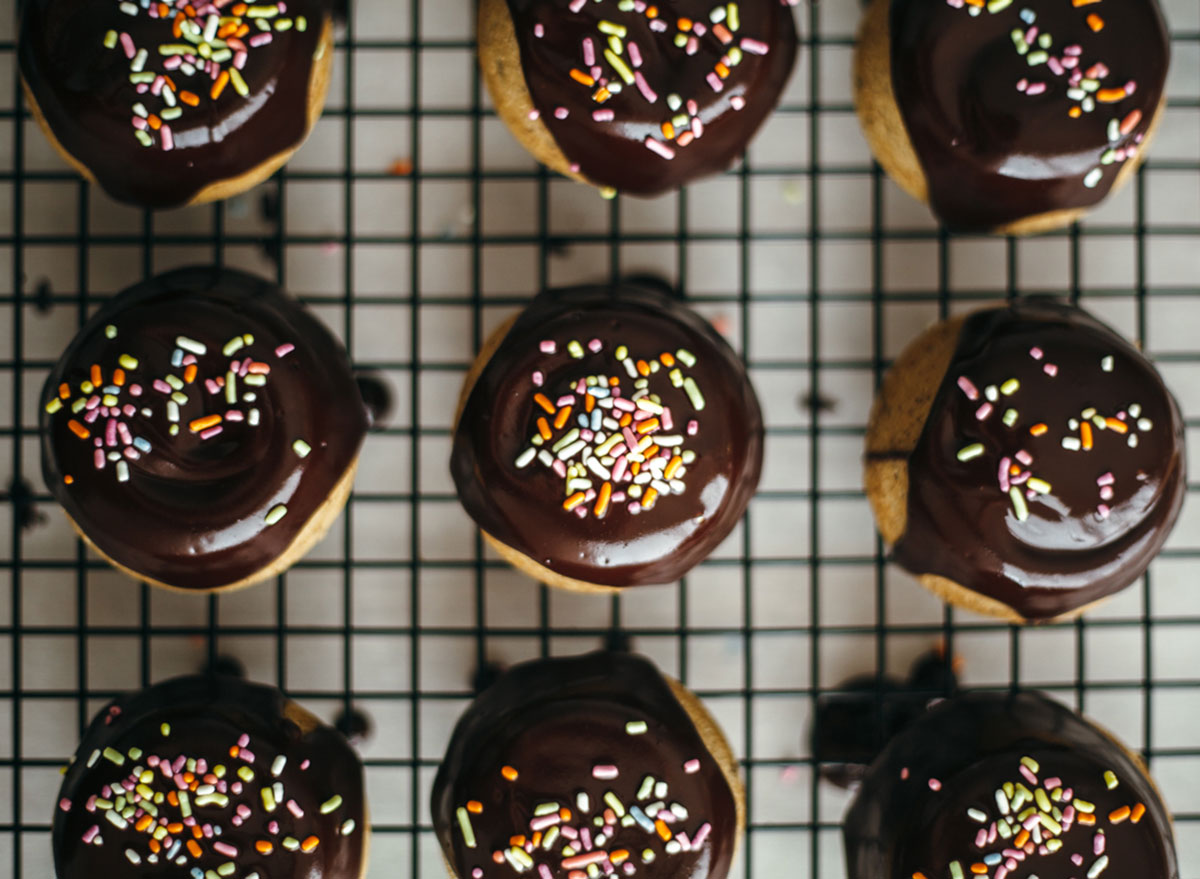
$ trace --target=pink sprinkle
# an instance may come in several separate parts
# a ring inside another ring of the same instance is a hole
[[[302,808],[298,805],[294,799],[289,799],[287,803],[287,807],[290,813],[297,818],[302,818],[304,815]]]
[[[173,134],[169,125],[163,124],[160,129],[161,147],[162,151],[170,151],[174,149]]]
[[[1046,790],[1050,790],[1051,791],[1061,786],[1061,779],[1058,777],[1053,777],[1044,780],[1043,784]]]
[[[535,24],[534,29],[534,33],[536,38],[543,38],[545,32],[544,25],[539,22]]]
[[[237,422],[244,421],[245,417],[243,413],[239,410],[227,410],[224,416],[226,421]]]
[[[929,788],[936,793],[942,789],[942,784],[939,780],[935,778],[930,778],[928,784]]]
[[[275,349],[275,354],[277,358],[283,358],[288,354],[295,350],[295,346],[290,343],[285,343]]]
[[[683,764],[683,768],[686,774],[694,774],[700,771],[701,765],[700,761],[697,759],[691,759]]]
[[[1106,837],[1103,831],[1097,831],[1094,837],[1093,846],[1094,854],[1098,856],[1104,853],[1106,846]]]
[[[711,823],[705,822],[697,831],[691,845],[692,850],[698,850],[703,844],[711,832]]]
[[[544,864],[539,864],[539,874],[542,879],[553,879],[553,875],[547,865],[543,863]],[[479,868],[475,868],[479,876],[483,875],[481,870]]]
[[[900,776],[901,780],[907,780],[910,775],[910,771],[908,767],[904,767],[901,769]]]
[[[543,385],[544,381],[544,374],[540,371],[535,371],[532,375],[532,381],[534,385],[539,387]]]
[[[663,412],[660,416],[661,425],[663,429],[668,431],[673,429],[673,418],[669,407],[664,407]]]
[[[131,396],[137,397],[142,395],[143,389],[140,384],[134,384],[130,386],[130,392]]]
[[[626,47],[631,63],[635,70],[643,65],[643,58],[641,54],[640,49],[637,44],[633,42],[629,42]]]
[[[237,857],[238,853],[238,849],[227,843],[222,841],[218,841],[212,844],[213,850],[221,854],[231,858]]]
[[[1034,96],[1042,94],[1046,92],[1047,88],[1046,84],[1043,82],[1038,82],[1030,85],[1026,91],[1027,96]]]
[[[541,342],[539,347],[541,352],[545,354],[552,354],[556,353],[556,343],[551,340],[546,340]]]
[[[552,463],[552,468],[555,473],[562,478],[566,478],[566,464],[562,461],[557,459]]]
[[[199,435],[202,440],[206,440],[216,436],[223,432],[222,426],[218,425],[202,431]]]
[[[987,841],[987,832],[985,828],[980,828],[975,839],[975,844],[977,848],[984,848]]]
[[[540,112],[536,109],[531,109],[528,114],[528,118],[532,121],[537,121],[540,117]]]
[[[1082,50],[1081,46],[1077,44],[1073,44],[1064,48],[1064,54],[1072,56],[1078,56],[1082,54]]]
[[[136,47],[130,35],[124,32],[120,34],[120,39],[122,46],[127,58],[131,60],[136,56]]]
[[[480,879],[484,876],[482,868],[478,867],[474,867],[472,873],[472,879]]]
[[[1081,866],[1084,860],[1082,855],[1078,853],[1074,853],[1071,857],[1071,862],[1077,866]]]
[[[1114,489],[1110,486],[1102,486],[1099,493],[1102,500],[1107,501],[1111,501],[1114,496]]]
[[[1020,767],[1020,772],[1030,784],[1037,785],[1037,776],[1032,772],[1028,766],[1021,764]]]
[[[556,402],[555,405],[560,408],[566,406],[575,404],[575,397],[571,395],[565,395],[559,397]]]
[[[965,376],[960,376],[956,382],[968,399],[973,401],[979,399],[979,393],[977,388],[969,378]]]
[[[1115,483],[1115,477],[1111,471],[1099,476],[1097,480],[1097,485],[1102,486],[1108,486]]]
[[[998,479],[1001,492],[1008,493],[1010,486],[1009,473],[1009,469],[1011,465],[1011,459],[1008,457],[1004,457],[999,464],[998,473]]]
[[[105,463],[105,455],[102,449],[96,449],[94,453],[94,467],[96,470],[100,470],[104,469]]]
[[[135,128],[144,131],[148,129],[149,125],[146,119],[136,115],[132,117],[132,123]]]
[[[1002,864],[1003,865],[998,866],[995,873],[994,879],[1006,879],[1009,872],[1008,867]]]
[[[564,120],[568,118],[569,112],[566,107],[561,106],[556,108],[554,112],[555,117],[560,120]]]
[[[1026,466],[1030,466],[1033,462],[1033,457],[1025,449],[1020,449],[1014,456],[1018,462]]]
[[[72,801],[67,798],[62,798],[59,803],[60,809],[65,812],[69,812],[72,807]]]
[[[560,823],[562,819],[558,812],[532,819],[530,822],[530,829],[535,832],[542,830],[546,828]]]
[[[1058,368],[1055,364],[1047,363],[1044,367],[1044,373],[1051,377],[1055,377],[1058,372]]]
[[[582,40],[582,50],[584,63],[589,68],[595,66],[596,62],[596,57],[594,43],[590,37]]]
[[[714,92],[719,92],[723,91],[723,84],[722,82],[715,72],[710,71],[707,75],[706,80]]]
[[[1097,506],[1097,512],[1101,519],[1107,519],[1111,512],[1110,507],[1102,503]]]
[[[662,142],[651,136],[645,138],[644,144],[650,151],[654,152],[663,158],[669,160],[673,159],[675,155],[675,151]]]
[[[1065,69],[1060,61],[1055,57],[1052,56],[1048,59],[1047,64],[1048,68],[1057,76],[1063,76]]]
[[[272,819],[267,826],[268,832],[273,835],[277,835],[280,831],[280,828],[278,822]]]
[[[635,71],[634,76],[635,84],[646,101],[653,104],[657,101],[658,97],[657,93],[651,88],[648,82],[640,71]]]
[[[154,389],[162,393],[170,395],[172,392],[171,386],[161,379],[155,379],[152,385]]]
[[[730,98],[730,106],[736,111],[742,110],[745,106],[746,102],[744,97],[740,95],[735,95]]]
[[[137,409],[131,404],[125,404],[121,411],[127,417],[131,418],[137,413]]]
[[[593,120],[597,122],[609,122],[615,120],[615,111],[611,109],[600,109],[593,111]]]
[[[613,765],[606,764],[604,765],[597,765],[593,767],[593,777],[600,780],[612,780],[617,778],[619,774],[618,768]]]
[[[127,425],[123,422],[117,422],[117,432],[119,433],[122,444],[126,446],[131,445],[133,441],[132,435]]]
[[[257,48],[272,42],[272,35],[269,33],[261,33],[251,38],[248,42],[251,47]]]
[[[248,60],[248,54],[245,50],[236,52],[232,63],[235,68],[239,70],[243,70]]]
[[[249,750],[244,748],[239,751],[239,759],[247,763],[255,763],[255,754]]]
[[[612,472],[614,482],[620,482],[625,475],[628,463],[627,458],[623,453],[617,460]]]
[[[975,414],[978,421],[985,421],[993,412],[993,407],[991,403],[985,401],[978,409]]]
[[[99,409],[90,409],[84,417],[85,423],[92,424],[100,417],[101,413]],[[99,438],[96,439],[97,443],[101,442]]]
[[[765,55],[769,53],[769,45],[758,40],[747,38],[742,38],[740,45],[743,50],[750,53],[758,55]]]
[[[94,825],[86,831],[82,837],[82,841],[86,844],[89,844],[99,835],[100,829],[98,825]]]
[[[114,419],[110,418],[106,422],[105,441],[107,446],[114,447],[117,445],[117,424]]]
[[[248,734],[243,733],[239,738],[237,742],[239,749],[247,747],[249,745],[250,741]]]
[[[694,419],[688,422],[687,428],[687,432],[689,436],[695,436],[698,431],[698,421]]]
[[[89,398],[86,405],[86,409],[89,411],[95,410],[101,404],[101,397],[94,395]]]

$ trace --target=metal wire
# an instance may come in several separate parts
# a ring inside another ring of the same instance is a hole
[[[374,814],[372,876],[441,877],[425,802],[447,727],[471,695],[470,675],[441,669],[448,654],[468,672],[493,660],[577,650],[630,637],[708,700],[735,741],[746,777],[750,822],[739,870],[744,877],[842,876],[838,823],[845,797],[822,782],[806,738],[818,698],[837,694],[850,671],[897,669],[898,657],[939,640],[974,663],[975,683],[993,687],[1040,686],[1113,723],[1142,750],[1171,794],[1200,786],[1200,736],[1160,738],[1162,717],[1196,703],[1197,667],[1160,674],[1162,642],[1186,652],[1200,630],[1200,604],[1159,585],[1160,570],[1200,560],[1200,537],[1187,519],[1145,581],[1110,612],[1036,634],[946,610],[911,612],[923,595],[887,568],[882,542],[845,550],[846,521],[863,527],[864,494],[832,475],[838,456],[861,444],[865,402],[896,351],[888,330],[898,309],[914,308],[933,319],[971,302],[1036,292],[1061,292],[1094,308],[1132,309],[1131,331],[1180,379],[1200,364],[1194,349],[1157,351],[1150,336],[1152,307],[1179,301],[1200,315],[1200,216],[1157,216],[1147,196],[1153,175],[1167,175],[1200,196],[1200,24],[1189,0],[1166,4],[1183,28],[1174,34],[1175,66],[1184,70],[1169,102],[1192,152],[1150,159],[1134,181],[1130,220],[1117,211],[1030,243],[1004,243],[1002,270],[989,289],[954,289],[963,251],[978,244],[895,212],[896,192],[856,146],[831,152],[829,140],[853,129],[853,109],[840,89],[852,42],[848,10],[834,3],[799,7],[805,44],[795,85],[777,116],[798,123],[793,162],[747,160],[713,189],[681,191],[668,223],[645,223],[636,204],[614,200],[596,229],[563,228],[555,195],[568,186],[539,169],[490,161],[496,121],[474,71],[469,37],[425,36],[428,22],[472,15],[470,0],[414,0],[394,4],[405,38],[378,38],[349,20],[338,41],[338,88],[321,126],[340,135],[341,167],[285,169],[245,203],[271,198],[265,232],[250,228],[230,203],[194,210],[187,222],[146,212],[130,232],[104,222],[103,198],[66,171],[27,167],[40,142],[14,77],[0,120],[10,130],[10,162],[0,161],[0,198],[7,197],[10,219],[0,227],[0,259],[9,259],[9,351],[0,361],[10,417],[0,430],[10,461],[8,546],[0,556],[11,597],[0,635],[9,642],[0,692],[0,816],[0,862],[22,879],[51,875],[48,834],[57,769],[100,700],[182,670],[172,644],[203,665],[233,655],[331,718],[360,712],[373,727],[364,745]],[[399,489],[379,490],[361,481],[328,549],[244,597],[199,599],[186,605],[118,580],[67,533],[43,540],[56,511],[41,482],[36,452],[36,393],[55,353],[29,342],[46,315],[69,313],[79,326],[96,303],[96,268],[117,253],[137,255],[134,276],[151,274],[181,260],[244,263],[250,253],[333,322],[353,353],[362,330],[355,309],[381,308],[396,327],[396,356],[357,356],[356,367],[387,377],[396,396],[394,418],[374,428],[369,443],[397,443]],[[692,297],[727,321],[768,406],[768,456],[789,457],[797,479],[767,484],[729,544],[676,589],[585,603],[521,585],[471,531],[458,554],[442,558],[424,547],[457,502],[443,477],[449,425],[430,418],[442,391],[459,382],[469,364],[427,331],[427,305],[468,311],[463,333],[476,351],[497,315],[525,297],[491,292],[489,260],[495,252],[535,252],[530,289],[558,282],[566,265],[588,265],[615,278],[637,269],[645,252],[685,291],[711,283],[695,268],[696,253],[712,247],[732,256],[728,292]],[[409,191],[405,232],[360,231],[363,195],[400,182]],[[405,121],[408,141],[393,145],[412,165],[408,177],[355,161],[372,139],[364,122]],[[369,248],[407,254],[408,270],[389,295],[364,295],[358,254]],[[481,209],[499,183],[519,187],[532,203],[529,231],[494,227]],[[437,106],[424,96],[434,56],[470,66],[462,105]],[[441,122],[465,123],[469,168],[441,170],[422,130]],[[47,185],[75,191],[75,228],[29,228],[28,216]],[[1186,877],[1200,877],[1200,801],[1184,794],[1175,814]],[[312,184],[337,188],[338,232],[311,232],[296,192]],[[335,287],[326,289],[290,268],[289,254],[313,248],[338,249],[343,265]],[[362,105],[359,83],[382,55],[406,88],[397,106]],[[467,270],[467,287],[422,300],[437,273],[420,256],[438,247],[453,250]],[[426,212],[439,186],[456,184],[474,210],[449,233],[431,228]],[[895,284],[893,255],[905,246],[930,255],[935,283],[923,289]],[[1130,249],[1133,283],[1095,281],[1087,255],[1105,247]],[[857,331],[870,344],[847,355],[831,349],[831,307],[866,316]],[[836,183],[865,184],[869,207],[858,222],[830,221]],[[795,185],[802,189],[788,226],[759,222],[764,193]],[[795,352],[758,350],[761,323],[783,314],[796,321]],[[1160,282],[1150,265],[1160,243],[1190,249],[1179,276]],[[304,653],[332,643],[336,676],[307,676]],[[46,283],[46,253],[74,256],[70,282]],[[769,258],[798,268],[786,289],[759,279]],[[41,616],[39,591],[70,584],[58,617]],[[783,514],[795,523],[793,544],[768,543],[764,528]],[[1101,661],[1110,644],[1129,644],[1127,676]],[[1029,269],[1062,257],[1066,283],[1045,282]],[[41,742],[49,717],[71,726],[51,754]],[[464,586],[458,615],[445,614],[439,592]],[[730,224],[719,229],[704,219],[716,202]],[[335,593],[328,618],[306,605]],[[844,280],[847,251],[867,269]],[[844,613],[845,587],[857,595],[857,614]],[[13,36],[1,33],[0,50],[15,61]],[[394,0],[357,0],[375,14]],[[395,523],[392,533],[381,552],[377,529]],[[713,653],[733,671],[714,678]],[[791,128],[762,136],[778,148]],[[382,600],[394,614],[363,614]],[[1186,425],[1200,426],[1185,394]],[[137,665],[131,681],[110,670]],[[1134,704],[1138,721],[1120,723]]]

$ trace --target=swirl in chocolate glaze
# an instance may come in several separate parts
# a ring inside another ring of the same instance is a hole
[[[589,876],[592,864],[606,875],[649,876],[658,879],[724,879],[735,849],[738,823],[736,802],[724,773],[667,682],[649,661],[625,654],[595,653],[586,656],[529,662],[512,668],[476,700],[459,721],[433,786],[432,811],[435,831],[449,863],[458,879],[506,879],[522,873],[545,879],[572,879]]]
[[[357,755],[337,732],[296,710],[277,689],[226,677],[177,678],[113,702],[95,717],[66,773],[53,823],[53,849],[58,879],[201,876],[228,879],[358,879],[364,867],[365,802],[362,769]]]
[[[940,704],[895,738],[870,768],[844,822],[848,875],[863,879],[921,878],[1002,879],[1035,875],[1044,879],[1179,879],[1170,821],[1157,792],[1137,761],[1121,745],[1071,711],[1039,694],[973,693]]]
[[[451,468],[463,506],[484,531],[554,572],[588,583],[617,587],[672,582],[705,558],[736,524],[755,490],[761,469],[763,430],[760,408],[739,359],[708,323],[680,303],[648,287],[626,284],[612,287],[583,287],[542,293],[518,318],[472,388],[455,431]]]
[[[656,195],[703,176],[726,170],[777,104],[794,66],[798,41],[791,7],[797,0],[754,0],[723,4],[710,0],[681,0],[659,5],[641,0],[624,9],[616,0],[507,0],[516,30],[526,83],[536,111],[572,167],[594,184],[641,196]]]
[[[288,0],[287,4],[212,0],[192,3],[187,0],[32,0],[25,4],[19,47],[20,70],[29,92],[63,149],[88,168],[111,197],[148,208],[184,206],[211,184],[241,176],[301,143],[309,129],[310,81],[332,12],[331,0]]]
[[[908,526],[895,548],[896,559],[913,573],[939,575],[1009,605],[1026,619],[1052,619],[1124,588],[1141,575],[1166,539],[1180,509],[1185,488],[1183,425],[1176,403],[1149,361],[1110,329],[1073,306],[1035,299],[967,316],[954,353],[916,448],[909,457]]]
[[[194,268],[171,272],[130,288],[100,309],[78,334],[51,373],[44,388],[41,427],[44,477],[51,491],[82,530],[106,556],[137,573],[174,587],[207,589],[236,583],[259,571],[283,554],[354,463],[366,429],[365,412],[343,348],[317,319],[273,284],[230,269]]]
[[[891,76],[896,101],[928,182],[931,206],[948,225],[966,229],[990,229],[1058,209],[1085,208],[1099,203],[1109,191],[1123,163],[1136,154],[1158,110],[1163,94],[1170,51],[1168,34],[1156,0],[1129,0],[1101,5],[1060,0],[1021,0],[984,3],[980,0],[890,0]]]

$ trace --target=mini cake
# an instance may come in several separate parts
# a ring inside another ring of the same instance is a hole
[[[23,5],[18,59],[26,101],[59,155],[117,200],[148,208],[170,208],[228,198],[262,182],[284,164],[305,139],[322,111],[331,73],[333,54],[333,0],[290,0],[286,3],[260,4],[222,0],[190,3],[185,0],[31,0]]]
[[[673,582],[705,558],[736,526],[755,490],[761,470],[764,425],[758,403],[740,360],[712,327],[678,301],[650,287],[629,283],[611,287],[585,287],[545,292],[488,341],[467,378],[454,436],[451,469],[461,502],[492,546],[517,567],[549,585],[588,591]]]
[[[1110,329],[1077,308],[1046,299],[1027,299],[942,322],[916,339],[899,357],[877,396],[867,430],[866,490],[884,540],[894,545],[894,558],[931,590],[955,605],[1016,622],[1068,619],[1139,578],[1167,538],[1179,512],[1186,486],[1183,428],[1178,407],[1151,363]]]
[[[1019,234],[1043,231],[1074,222],[1127,180],[1141,161],[1166,102],[1165,86],[1170,50],[1168,33],[1156,0],[1136,0],[1100,6],[1093,0],[873,0],[863,21],[855,63],[855,90],[858,115],[876,158],[898,185],[930,206],[942,221],[953,228]]]
[[[194,268],[175,271],[136,285],[104,305],[81,330],[47,378],[41,408],[42,465],[46,482],[80,536],[116,567],[153,585],[203,591],[241,587],[280,573],[306,553],[325,533],[347,501],[366,428],[365,410],[343,348],[317,319],[273,284],[230,269]]]
[[[95,717],[65,775],[53,823],[52,842],[57,879],[139,879],[146,876],[234,877],[242,879],[356,879],[365,874],[367,859],[367,817],[361,761],[343,737],[273,688],[226,677],[184,677],[114,700]]]
[[[744,794],[734,758],[718,727],[696,697],[677,682],[664,678],[650,662],[626,654],[596,653],[580,657],[534,661],[512,668],[473,702],[459,721],[433,785],[432,821],[451,875],[457,879],[505,879],[519,873],[546,879],[577,879],[601,875],[655,877],[659,879],[725,879],[744,827]]]
[[[701,177],[722,172],[734,162],[779,101],[795,62],[798,40],[791,8],[798,0],[753,0],[730,4],[704,0],[676,0],[668,5],[610,0],[480,0],[478,39],[483,75],[498,112],[518,140],[542,163],[565,175],[603,188],[643,196],[657,195]]]
[[[1138,758],[1108,734],[1054,701],[1036,694],[979,693],[959,696],[936,707],[893,739],[870,768],[844,821],[847,873],[857,879],[935,879],[1000,879],[1038,876],[1042,879],[1179,879],[1170,819],[1157,791]]]

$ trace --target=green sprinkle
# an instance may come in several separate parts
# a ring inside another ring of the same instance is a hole
[[[231,876],[236,870],[236,866],[234,862],[227,862],[217,867],[216,871],[218,875],[224,877]]]
[[[60,399],[56,397],[48,402],[45,407],[45,411],[50,414],[54,414],[61,410],[63,405]]]
[[[342,806],[343,798],[339,795],[335,795],[320,805],[320,812],[322,815],[329,814]]]
[[[296,439],[292,445],[292,447],[297,456],[303,459],[307,457],[312,451],[311,447],[308,443],[301,439]]]
[[[626,345],[621,345],[617,347],[615,352],[615,356],[617,360],[625,360],[628,356],[628,349]]]
[[[280,504],[272,508],[265,517],[265,524],[269,526],[276,524],[287,514],[287,509],[286,505]]]
[[[176,345],[181,349],[190,353],[200,356],[207,354],[207,346],[199,342],[184,336],[179,336],[176,340]]]
[[[264,809],[269,813],[274,811],[278,805],[271,787],[264,786],[261,790],[261,797]]]
[[[619,37],[623,39],[627,34],[627,30],[624,26],[616,24],[606,20],[602,20],[596,24],[597,29],[606,34]]]
[[[643,780],[636,797],[639,801],[643,801],[649,798],[653,791],[655,780],[653,775],[647,775]]]
[[[171,732],[171,728],[170,724],[163,722],[160,727],[160,732],[163,737],[169,737]]]
[[[222,350],[222,354],[227,357],[237,352],[246,344],[241,336],[237,336],[228,341]]]
[[[244,79],[236,67],[231,66],[227,68],[230,75],[230,81],[239,95],[244,98],[249,96],[250,90]]]
[[[617,72],[626,85],[633,85],[636,80],[633,73],[622,59],[611,49],[604,49],[604,57]]]
[[[1073,804],[1077,810],[1077,811],[1088,814],[1094,813],[1096,808],[1094,804],[1088,801],[1078,799],[1074,799]]]
[[[456,811],[458,822],[464,838],[464,841],[468,848],[475,848],[477,843],[467,810],[463,807],[458,807]]]
[[[343,836],[347,836],[351,834],[356,827],[356,823],[354,819],[348,819],[339,827],[340,834]]]
[[[1033,477],[1028,480],[1027,484],[1030,489],[1040,494],[1049,494],[1051,490],[1051,485],[1047,482],[1039,478]]]
[[[1009,492],[1018,521],[1023,522],[1027,520],[1028,516],[1028,510],[1025,498],[1019,486],[1012,486]]]
[[[1046,792],[1041,788],[1037,788],[1035,791],[1035,799],[1038,806],[1042,811],[1049,813],[1052,807],[1052,805]]]
[[[188,792],[181,790],[178,795],[181,816],[185,819],[192,816],[192,811],[190,799]]]
[[[105,331],[106,338],[111,339],[115,339],[118,334],[117,326],[110,324],[106,326]]]
[[[118,360],[119,364],[124,368],[128,370],[133,370],[137,369],[139,361],[130,355],[126,354],[122,354]]]
[[[567,345],[568,352],[574,359],[581,359],[584,355],[584,350],[582,345],[576,340],[571,340]]]
[[[1088,879],[1096,879],[1107,867],[1109,863],[1109,859],[1107,855],[1102,855],[1096,860],[1086,874]]]
[[[106,34],[104,40],[104,46],[108,49],[112,49],[116,47],[119,38],[118,33],[114,30],[109,30]]]
[[[957,452],[957,459],[961,462],[965,462],[981,456],[984,452],[984,446],[980,443],[975,443],[964,447]]]
[[[987,6],[988,12],[994,14],[1002,11],[1010,6],[1013,0],[990,0]]]
[[[696,362],[695,356],[688,349],[679,349],[676,353],[676,357],[688,367],[690,368],[694,366]]]
[[[618,818],[623,817],[626,813],[625,808],[620,800],[612,791],[607,791],[604,796],[604,801],[611,807]]]
[[[1020,383],[1015,377],[1004,382],[1000,387],[1000,392],[1006,396],[1010,396],[1020,388]]]
[[[1040,773],[1040,765],[1034,758],[1027,756],[1021,758],[1020,762],[1023,765],[1035,774]]]
[[[243,782],[252,783],[255,777],[253,771],[247,766],[242,766],[237,771],[238,776]]]
[[[633,736],[641,735],[647,732],[648,726],[646,722],[642,721],[631,721],[626,724],[625,730],[627,734]]]
[[[706,405],[705,399],[694,379],[690,375],[683,380],[683,387],[696,411],[703,411]]]
[[[1008,427],[1013,427],[1017,422],[1019,415],[1018,411],[1010,408],[1004,414],[1002,421]]]
[[[957,860],[950,863],[949,868],[952,879],[964,879],[964,873],[961,864]]]
[[[118,766],[124,765],[125,761],[125,756],[118,751],[110,747],[106,747],[102,752],[102,756],[106,759]]]
[[[1111,769],[1104,772],[1104,780],[1108,790],[1113,790],[1118,787],[1119,783],[1117,776]]]

